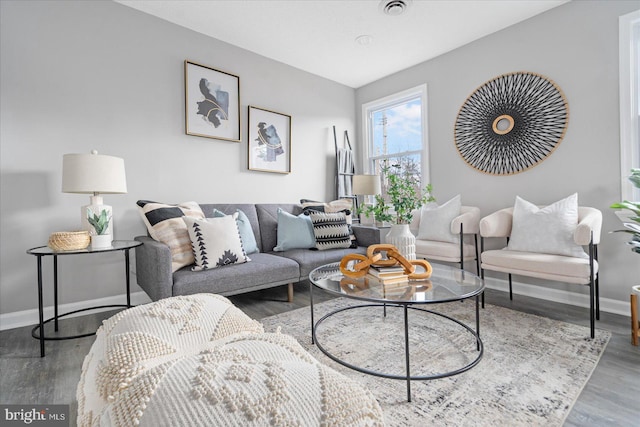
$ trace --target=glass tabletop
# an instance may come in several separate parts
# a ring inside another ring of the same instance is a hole
[[[91,245],[84,249],[64,251],[56,251],[47,246],[43,246],[37,247],[27,250],[27,254],[38,255],[66,255],[77,254],[100,253],[104,252],[124,250],[136,247],[142,245],[142,242],[136,241],[132,241],[114,240],[109,247],[98,248],[92,249]]]
[[[414,280],[393,284],[384,284],[368,277],[358,278],[345,277],[341,272],[338,263],[332,263],[317,268],[310,273],[309,279],[315,286],[326,291],[339,296],[369,301],[380,302],[422,304],[438,303],[464,299],[479,295],[484,289],[484,281],[476,275],[467,271],[441,264],[431,263],[433,270],[430,278],[423,280]]]

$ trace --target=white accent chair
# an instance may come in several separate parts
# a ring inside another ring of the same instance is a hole
[[[599,288],[597,254],[597,246],[600,240],[602,221],[602,213],[597,209],[589,207],[578,207],[578,223],[573,236],[575,243],[581,246],[588,246],[588,258],[581,258],[559,255],[509,250],[505,248],[497,250],[484,250],[484,238],[506,238],[508,243],[512,228],[513,212],[513,206],[495,212],[481,219],[480,224],[481,246],[481,274],[484,279],[484,270],[508,273],[510,299],[513,299],[512,284],[512,278],[513,274],[580,285],[588,285],[590,292],[590,315],[591,339],[595,337],[595,319],[599,319]]]
[[[441,261],[455,263],[459,263],[461,269],[464,269],[464,262],[476,260],[476,270],[479,275],[480,269],[478,247],[478,241],[477,237],[479,232],[480,211],[478,207],[465,206],[461,206],[459,215],[452,220],[450,226],[450,233],[459,235],[459,242],[457,243],[432,240],[423,240],[416,238],[416,258],[437,261]],[[417,236],[420,225],[420,209],[413,211],[413,219],[410,225],[411,232]],[[471,235],[473,238],[473,243],[469,243]]]

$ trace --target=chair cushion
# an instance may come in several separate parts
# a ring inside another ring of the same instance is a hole
[[[459,243],[451,243],[416,239],[415,245],[416,247],[416,257],[420,258],[437,260],[451,262],[460,262],[460,247]],[[463,248],[464,258],[467,259],[475,259],[475,245],[464,244]]]
[[[570,283],[589,284],[590,277],[589,259],[570,257],[558,255],[508,250],[488,250],[481,254],[482,268],[497,271]],[[594,274],[598,271],[598,263],[594,261]]]
[[[441,205],[426,205],[421,208],[420,215],[420,223],[417,238],[423,240],[432,240],[446,242],[459,243],[459,235],[451,233],[451,224],[454,219],[460,215],[461,203],[460,195],[458,195]]]
[[[581,247],[574,242],[574,233],[578,224],[578,197],[575,193],[568,197],[543,208],[537,206],[517,196],[513,212],[513,222],[510,240],[507,246],[509,250],[553,254],[574,257],[589,258]]]

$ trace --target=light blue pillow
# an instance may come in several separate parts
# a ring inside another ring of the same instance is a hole
[[[277,242],[277,246],[272,250],[277,251],[285,251],[291,249],[305,249],[314,248],[316,244],[311,218],[303,213],[297,216],[288,213],[279,208],[278,213]]]
[[[256,239],[252,229],[251,224],[248,218],[244,212],[239,209],[235,211],[238,213],[238,217],[236,221],[239,231],[244,249],[247,254],[255,253],[259,252]],[[213,213],[213,217],[222,217],[227,215],[214,208]]]

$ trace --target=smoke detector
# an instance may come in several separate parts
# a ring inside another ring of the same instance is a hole
[[[387,15],[393,16],[397,16],[403,14],[407,10],[410,5],[412,0],[382,0],[379,4],[379,8],[381,12]]]

